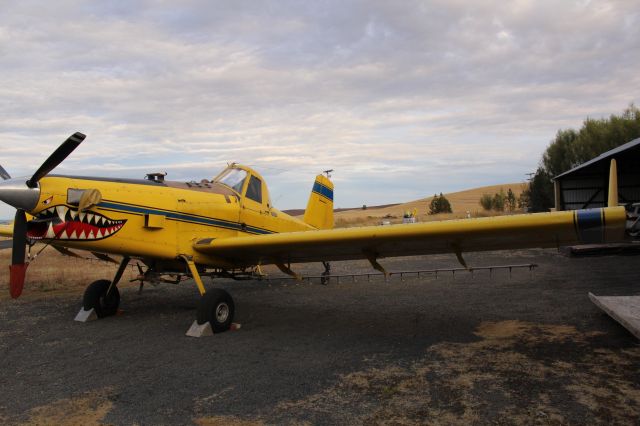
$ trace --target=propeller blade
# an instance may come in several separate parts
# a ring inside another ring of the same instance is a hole
[[[77,132],[71,136],[56,149],[27,182],[27,186],[31,188],[36,187],[38,181],[56,167],[69,155],[73,152],[86,137],[84,134]]]
[[[11,177],[1,165],[0,166],[0,178],[3,178],[1,179],[6,180],[11,179]]]
[[[10,293],[12,298],[19,297],[24,286],[26,269],[28,265],[25,261],[25,256],[27,240],[27,220],[24,210],[18,209],[15,216],[13,233],[12,262],[10,266]]]

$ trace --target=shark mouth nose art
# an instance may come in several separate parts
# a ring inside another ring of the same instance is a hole
[[[70,208],[64,205],[58,205],[42,211],[36,215],[34,219],[28,222],[27,227],[27,237],[33,240],[51,239],[62,240],[94,241],[106,238],[113,235],[121,229],[127,220],[113,220],[101,214],[93,212],[79,212],[75,209]]]

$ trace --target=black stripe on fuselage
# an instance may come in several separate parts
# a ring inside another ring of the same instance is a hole
[[[193,214],[189,214],[173,210],[153,208],[140,205],[107,200],[103,200],[98,205],[99,208],[110,211],[123,212],[139,215],[152,214],[165,216],[167,219],[171,220],[230,229],[255,234],[268,234],[275,233],[275,231],[247,225],[243,227],[242,223]]]

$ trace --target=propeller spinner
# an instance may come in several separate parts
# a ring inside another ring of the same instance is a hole
[[[28,265],[25,261],[25,256],[27,241],[27,228],[26,211],[31,211],[36,207],[40,196],[39,181],[62,162],[69,155],[75,150],[86,137],[83,133],[76,132],[64,141],[47,159],[37,170],[30,179],[18,178],[11,179],[10,175],[0,166],[0,177],[6,180],[0,182],[0,200],[12,206],[17,209],[13,227],[12,262],[10,266],[10,293],[13,298],[19,297],[24,285],[26,269]]]

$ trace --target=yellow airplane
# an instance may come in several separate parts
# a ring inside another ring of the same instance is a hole
[[[197,325],[210,324],[214,333],[228,330],[234,317],[234,299],[223,289],[205,289],[201,276],[242,278],[252,271],[259,272],[261,265],[274,264],[287,274],[297,276],[290,264],[302,262],[327,262],[336,260],[367,259],[376,270],[386,273],[379,260],[386,257],[443,253],[454,253],[463,264],[462,253],[474,251],[560,246],[578,243],[621,241],[625,236],[625,208],[617,206],[616,164],[612,162],[608,208],[455,220],[414,224],[333,229],[333,185],[328,175],[316,175],[303,220],[293,217],[276,209],[272,204],[265,181],[254,169],[233,163],[211,181],[185,182],[166,181],[163,174],[151,174],[141,180],[50,175],[51,171],[65,159],[86,137],[80,133],[74,133],[52,154],[30,178],[12,178],[0,166],[0,199],[18,209],[13,225],[0,227],[0,234],[13,237],[10,273],[10,293],[15,298],[21,294],[28,264],[25,260],[26,246],[38,242],[49,244],[69,255],[69,249],[83,249],[103,257],[112,254],[124,256],[113,279],[93,282],[85,289],[82,312],[93,313],[99,318],[116,314],[120,299],[117,285],[126,267],[133,258],[142,262],[146,268],[141,279],[154,281],[165,275],[193,278],[201,297],[197,309]]]

